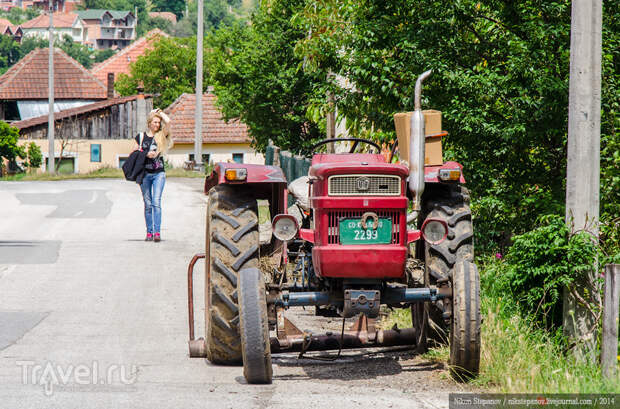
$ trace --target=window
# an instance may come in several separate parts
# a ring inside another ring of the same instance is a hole
[[[202,163],[207,164],[210,162],[210,154],[202,154]],[[196,154],[189,154],[189,161],[194,161],[195,155]]]
[[[90,147],[90,161],[93,162],[101,162],[101,144],[91,144]]]
[[[118,158],[118,167],[121,168],[122,168],[125,162],[126,162],[128,158],[127,156],[123,156]]]
[[[242,164],[243,162],[243,153],[233,153],[232,156],[233,162]]]

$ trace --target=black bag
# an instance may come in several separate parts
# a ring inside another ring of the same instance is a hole
[[[139,143],[138,141],[139,149],[132,152],[128,158],[122,166],[122,169],[126,180],[131,181],[135,181],[137,174],[139,174],[140,169],[136,169],[136,165],[144,167],[144,159],[140,158],[142,151],[143,133],[140,133],[139,136]]]

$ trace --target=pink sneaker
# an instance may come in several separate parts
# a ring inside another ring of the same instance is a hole
[[[149,233],[147,233],[145,240],[146,241],[153,241],[153,234]]]
[[[161,238],[160,233],[155,233],[154,236],[154,242],[160,242],[161,240]]]

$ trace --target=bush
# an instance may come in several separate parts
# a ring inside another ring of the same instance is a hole
[[[26,164],[29,169],[36,169],[40,167],[43,159],[42,155],[41,150],[38,145],[33,142],[31,142],[28,146],[26,153],[26,158],[27,160]]]
[[[583,232],[571,234],[563,218],[556,215],[548,215],[540,218],[535,229],[514,237],[513,242],[504,260],[493,263],[486,265],[482,285],[489,295],[507,298],[523,316],[531,316],[535,322],[541,323],[548,328],[562,325],[562,296],[564,287],[568,286],[592,267],[595,263],[598,252],[598,246],[589,233]]]

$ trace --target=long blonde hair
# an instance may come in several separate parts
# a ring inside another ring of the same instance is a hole
[[[149,114],[147,120],[147,126],[150,130],[150,125],[153,119],[156,117],[160,119],[160,128],[154,135],[154,139],[157,145],[158,152],[162,154],[166,154],[169,149],[173,147],[173,142],[170,133],[169,119],[165,113],[159,109],[153,109]]]

